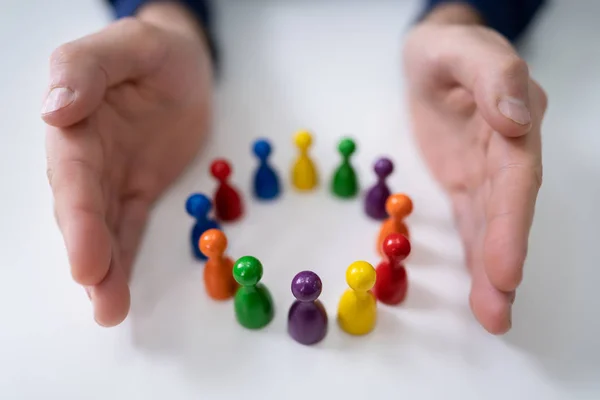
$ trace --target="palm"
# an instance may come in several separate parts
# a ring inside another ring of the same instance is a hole
[[[71,125],[48,128],[49,177],[54,191],[58,219],[65,238],[73,275],[78,282],[88,285],[91,296],[95,298],[96,316],[100,315],[103,324],[111,325],[123,318],[128,309],[129,297],[127,282],[149,210],[153,202],[176,178],[192,160],[209,125],[211,72],[206,48],[177,33],[137,26],[140,22],[134,21],[126,29],[142,30],[146,39],[145,46],[132,42],[133,47],[141,47],[140,54],[132,54],[132,60],[121,60],[124,64],[133,63],[140,72],[110,85],[110,72],[104,72],[108,87],[101,88],[101,97],[84,118]]]
[[[439,107],[428,107],[411,99],[415,132],[424,157],[434,176],[449,194],[453,204],[457,222],[466,250],[467,266],[471,269],[475,259],[480,261],[475,264],[481,264],[485,229],[485,206],[489,198],[490,184],[494,168],[488,156],[494,150],[493,146],[502,145],[501,141],[506,140],[498,136],[492,141],[493,131],[477,111],[475,103],[469,94],[460,87],[447,94],[449,98],[462,97],[462,110],[454,110],[440,103]]]
[[[182,65],[190,70],[182,75],[168,69],[162,70],[160,75],[150,77],[141,82],[122,84],[109,90],[100,106],[89,118],[89,134],[95,138],[94,147],[89,150],[102,154],[102,189],[104,196],[107,224],[114,236],[115,242],[124,251],[120,255],[123,259],[121,265],[128,271],[132,263],[135,250],[119,239],[127,241],[127,237],[119,237],[119,233],[129,230],[128,223],[141,223],[150,204],[182,171],[195,155],[208,122],[207,98],[208,88],[201,85],[208,80],[200,75],[201,71],[192,57],[182,54],[180,59],[171,60],[167,65],[177,66]],[[182,82],[180,76],[187,77],[190,82]],[[173,90],[178,87],[189,88],[184,91]]]

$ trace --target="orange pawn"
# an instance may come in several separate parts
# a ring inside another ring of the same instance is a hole
[[[227,246],[227,239],[224,233],[217,229],[210,229],[203,233],[199,241],[199,246],[202,253],[208,257],[204,271],[204,281],[206,290],[209,296],[216,300],[226,300],[234,296],[238,286],[232,275],[233,265],[233,260],[224,254]]]
[[[409,232],[404,220],[407,216],[411,214],[413,210],[412,200],[407,195],[398,193],[390,196],[388,198],[385,205],[389,218],[382,223],[376,245],[378,253],[385,258],[382,247],[383,243],[387,236],[393,233],[399,233],[409,238]]]

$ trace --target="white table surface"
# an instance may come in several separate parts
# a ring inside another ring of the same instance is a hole
[[[92,320],[91,307],[83,290],[71,281],[64,245],[53,220],[51,196],[45,177],[44,127],[39,115],[42,92],[47,81],[47,58],[56,45],[100,28],[110,19],[100,0],[3,0],[0,7],[0,166],[2,170],[0,236],[0,399],[213,399],[459,399],[600,399],[600,265],[598,258],[600,210],[600,59],[598,22],[600,3],[589,1],[553,1],[533,27],[523,49],[533,73],[550,94],[549,110],[544,127],[545,182],[540,195],[523,284],[514,307],[513,330],[503,338],[489,335],[474,321],[467,304],[469,280],[446,198],[427,173],[414,148],[403,103],[399,56],[402,36],[418,9],[419,1],[219,1],[220,39],[225,58],[224,78],[218,96],[216,133],[196,163],[158,204],[150,222],[132,283],[132,310],[126,322],[114,329],[99,328]],[[356,161],[363,187],[374,180],[369,166],[378,155],[391,154],[397,165],[390,185],[413,196],[416,210],[410,221],[414,234],[413,254],[409,266],[411,292],[403,307],[380,307],[379,326],[365,338],[349,338],[332,323],[326,340],[312,349],[296,344],[286,334],[286,314],[292,299],[289,287],[292,276],[302,269],[314,269],[324,280],[323,300],[332,319],[345,284],[344,271],[353,260],[364,259],[377,263],[372,244],[379,226],[362,215],[360,202],[337,202],[324,189],[306,197],[287,192],[275,205],[260,205],[248,199],[248,214],[243,223],[227,226],[231,257],[253,254],[265,263],[264,282],[273,293],[278,313],[269,328],[252,333],[236,325],[231,304],[214,304],[204,294],[201,266],[191,259],[187,243],[191,221],[182,207],[189,192],[214,190],[206,169],[214,155],[235,159],[235,182],[247,195],[254,161],[249,154],[250,141],[259,136],[271,137],[275,146],[274,161],[286,179],[293,154],[290,135],[304,126],[316,132],[314,154],[325,180],[338,161],[335,144],[343,134],[358,138]]]

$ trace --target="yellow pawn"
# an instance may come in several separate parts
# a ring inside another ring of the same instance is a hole
[[[295,188],[302,191],[309,191],[316,187],[318,183],[318,176],[315,165],[308,155],[308,149],[312,143],[312,137],[310,133],[306,131],[299,131],[294,138],[295,145],[298,147],[300,153],[293,166],[292,173],[292,183]]]
[[[340,300],[338,307],[338,323],[342,330],[353,335],[363,335],[372,331],[375,326],[377,315],[377,306],[376,299],[371,290],[374,287],[376,279],[376,272],[372,265],[364,261],[356,261],[349,266],[346,272],[346,280],[350,288],[345,291]]]

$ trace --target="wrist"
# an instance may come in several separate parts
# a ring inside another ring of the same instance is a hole
[[[465,3],[459,2],[447,2],[436,6],[422,19],[422,23],[457,25],[482,25],[485,23],[483,19],[476,9]]]
[[[138,11],[136,15],[140,20],[165,30],[177,33],[194,40],[200,40],[205,46],[207,43],[207,37],[204,28],[194,15],[183,5],[177,2],[165,1],[152,1],[142,6]]]

